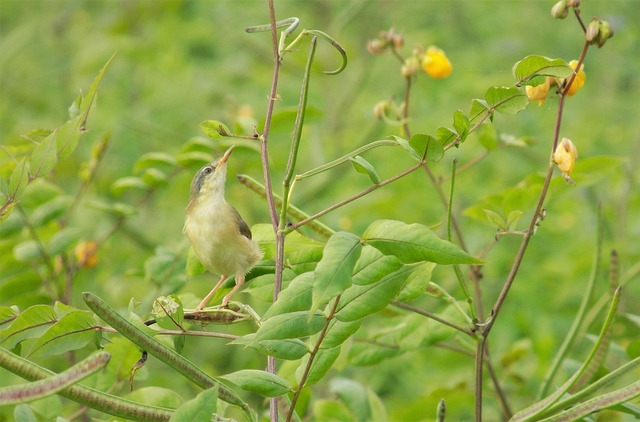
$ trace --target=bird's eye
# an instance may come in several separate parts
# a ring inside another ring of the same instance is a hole
[[[211,174],[213,170],[212,167],[205,167],[203,170],[204,174]]]

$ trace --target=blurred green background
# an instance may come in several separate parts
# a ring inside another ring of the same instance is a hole
[[[90,132],[73,155],[58,165],[52,179],[70,194],[78,187],[77,172],[94,142],[110,131],[112,142],[86,199],[112,200],[110,186],[117,179],[131,174],[133,164],[141,155],[155,150],[175,154],[193,136],[202,136],[198,124],[210,118],[234,124],[248,115],[263,122],[271,78],[272,56],[269,33],[245,34],[244,27],[268,22],[266,1],[70,1],[0,0],[0,141],[6,148],[20,148],[23,134],[37,128],[55,128],[67,119],[67,108],[82,89],[86,91],[100,68],[113,53],[117,53],[100,88],[97,105],[89,121]],[[488,86],[513,85],[512,64],[530,54],[577,60],[584,37],[575,19],[555,20],[548,14],[553,2],[536,0],[397,1],[281,0],[276,2],[278,18],[300,17],[300,28],[318,29],[332,35],[347,51],[350,65],[339,76],[325,76],[320,71],[337,67],[340,57],[325,43],[320,43],[311,83],[309,106],[313,111],[305,124],[298,173],[320,165],[367,143],[400,131],[375,119],[372,110],[377,101],[402,98],[404,85],[397,60],[391,56],[372,56],[366,52],[366,41],[391,28],[404,35],[406,56],[416,44],[440,46],[452,61],[455,72],[446,80],[431,80],[423,74],[416,80],[410,108],[412,131],[433,134],[438,126],[450,126],[455,109],[469,110],[471,98],[482,98]],[[620,166],[594,174],[589,185],[564,186],[546,205],[547,217],[531,245],[491,341],[495,359],[505,358],[501,370],[516,409],[530,402],[574,315],[592,264],[595,242],[597,205],[601,204],[605,222],[605,257],[613,247],[620,253],[621,275],[638,263],[640,256],[640,197],[638,193],[640,145],[640,27],[640,10],[638,0],[588,0],[582,7],[585,22],[596,16],[610,21],[616,34],[601,50],[591,49],[585,63],[586,85],[567,102],[561,135],[572,139],[581,154],[575,172],[580,175],[580,159],[599,156],[621,156]],[[124,312],[132,296],[146,304],[169,287],[150,283],[141,276],[145,263],[159,245],[186,257],[187,245],[181,230],[193,168],[175,175],[100,251],[100,265],[77,275],[72,304],[83,307],[80,292],[90,290]],[[431,420],[438,399],[446,396],[452,420],[469,418],[472,411],[473,361],[447,350],[428,347],[372,367],[337,369],[338,374],[359,380],[381,394],[391,420]],[[488,195],[510,188],[529,175],[545,171],[556,113],[555,101],[550,99],[515,116],[496,115],[495,125],[500,134],[534,138],[533,147],[500,149],[457,178],[454,206],[471,252],[477,253],[493,242],[495,227],[460,214]],[[382,217],[431,225],[442,223],[445,215],[426,174],[418,172],[324,217],[323,223],[359,234],[373,221]],[[279,192],[292,128],[283,111],[296,106],[308,43],[302,43],[299,51],[286,55],[279,85],[278,116],[269,140],[275,190]],[[369,179],[347,166],[298,185],[292,201],[310,214],[371,185]],[[245,173],[262,180],[258,153],[242,148],[230,160],[227,196],[250,224],[269,222],[265,202],[237,183],[233,174]],[[515,256],[519,238],[505,238],[488,253],[483,282],[485,307],[492,306]],[[211,343],[190,339],[184,353],[215,373],[264,365],[258,356],[221,347],[212,363],[197,352]],[[414,164],[405,153],[395,150],[378,150],[365,155],[385,179]],[[75,223],[89,240],[102,237],[112,223],[99,212],[81,205]],[[473,134],[460,150],[451,151],[432,168],[438,176],[448,177],[454,156],[464,165],[484,152]],[[30,292],[4,287],[0,303],[25,308],[44,299]],[[193,388],[164,378],[161,364],[151,362],[145,383],[174,386],[181,393]],[[636,312],[640,292],[637,275],[623,295],[622,312]],[[211,280],[204,276],[181,288],[179,293],[192,292],[194,298],[208,291]],[[623,345],[639,332],[622,319],[617,330]],[[455,282],[449,270],[437,269],[434,279],[456,291]],[[2,278],[11,273],[11,249],[3,248]],[[488,415],[497,415],[494,401],[487,395]],[[134,205],[140,197],[132,194],[118,199]],[[598,293],[603,296],[608,288],[603,274]],[[516,365],[509,365],[509,357],[521,351]],[[524,223],[532,211],[525,209]]]

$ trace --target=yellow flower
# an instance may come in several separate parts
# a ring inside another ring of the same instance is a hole
[[[82,241],[78,243],[75,249],[75,254],[79,267],[84,268],[91,268],[97,265],[98,263],[97,251],[98,245],[96,241]]]
[[[582,64],[580,68],[577,72],[577,74],[573,82],[569,88],[566,92],[566,96],[572,96],[584,85],[586,78],[586,74],[584,71],[584,64]],[[578,63],[576,60],[572,60],[569,64],[571,68],[575,70]],[[569,77],[565,80],[568,81]]]
[[[451,63],[442,50],[434,46],[430,46],[427,50],[422,60],[422,69],[431,77],[435,79],[440,79],[448,77],[452,72],[452,65]]]
[[[550,89],[551,85],[551,78],[547,77],[544,83],[536,86],[526,86],[525,90],[528,97],[532,100],[538,100],[540,106],[546,98]]]
[[[555,149],[553,157],[556,164],[560,169],[565,177],[565,178],[569,176],[573,169],[578,155],[577,149],[570,139],[564,137]]]

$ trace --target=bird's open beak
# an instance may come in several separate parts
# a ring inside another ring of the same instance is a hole
[[[224,154],[218,163],[218,166],[222,165],[226,163],[228,159],[235,147],[235,145],[232,145]]]

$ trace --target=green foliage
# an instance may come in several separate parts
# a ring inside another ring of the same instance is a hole
[[[576,420],[607,409],[621,419],[638,417],[639,326],[632,299],[638,295],[637,241],[637,166],[633,165],[634,120],[628,118],[639,63],[633,54],[633,28],[624,27],[604,49],[596,51],[612,33],[607,21],[593,20],[580,57],[581,24],[552,26],[545,5],[516,3],[504,20],[485,2],[445,2],[426,15],[422,3],[374,2],[295,5],[301,17],[279,21],[279,87],[269,95],[273,62],[268,25],[245,27],[265,20],[265,10],[237,7],[233,3],[135,2],[115,13],[100,2],[67,4],[57,9],[8,4],[3,7],[1,133],[3,158],[0,164],[0,366],[7,369],[0,390],[0,419],[43,420],[89,408],[88,417],[157,420],[265,419],[267,398],[278,398],[281,420],[368,421],[471,418],[527,420]],[[192,309],[214,280],[192,253],[180,232],[192,174],[232,145],[238,146],[229,162],[227,198],[253,226],[252,235],[265,258],[247,274],[247,285],[226,308]],[[455,70],[448,80],[431,80],[420,71],[426,47],[433,42],[447,51]],[[581,150],[570,179],[559,177],[550,158],[553,144],[568,135]],[[586,63],[587,80],[576,96],[564,97],[562,84],[575,73],[567,63],[576,58]],[[575,12],[617,16],[637,17],[637,9],[622,4],[585,4]],[[530,90],[548,83],[559,103],[530,108]],[[485,350],[487,337],[492,350],[474,370],[473,356]],[[89,89],[61,109],[84,80]],[[316,39],[322,42],[304,65],[304,52]],[[372,60],[363,55],[366,42],[371,53],[389,55]],[[601,203],[602,217],[595,224],[596,202]],[[270,170],[270,184],[255,180]],[[502,37],[486,31],[499,23]],[[376,121],[364,111],[376,104]],[[596,230],[607,234],[592,247]]]

